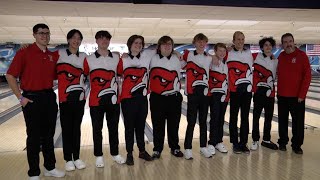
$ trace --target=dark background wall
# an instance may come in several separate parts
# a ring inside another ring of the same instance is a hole
[[[218,6],[222,6],[245,7],[252,7],[275,8],[290,8],[313,9],[320,9],[320,0],[47,0],[50,1],[64,1],[91,2],[106,2],[123,3],[146,4],[167,4],[190,5],[201,5]]]

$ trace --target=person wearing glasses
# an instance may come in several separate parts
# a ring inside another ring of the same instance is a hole
[[[183,157],[183,154],[180,150],[178,133],[181,115],[181,110],[182,96],[180,92],[181,82],[180,84],[181,74],[181,68],[185,66],[185,62],[179,60],[179,58],[173,50],[174,44],[173,39],[168,36],[162,36],[158,41],[157,50],[157,54],[151,58],[149,82],[151,94],[150,95],[150,108],[153,127],[154,145],[152,159],[160,159],[163,148],[165,133],[165,126],[167,122],[168,143],[171,150],[171,154],[177,157]]]
[[[279,124],[278,128],[279,132],[279,137],[278,142],[279,146],[279,150],[283,151],[287,150],[286,146],[289,140],[288,133],[288,118],[290,112],[292,119],[292,131],[291,146],[294,153],[299,154],[303,154],[302,146],[304,141],[305,108],[306,96],[310,85],[311,79],[311,72],[310,63],[306,53],[302,51],[295,46],[294,38],[291,33],[286,33],[281,36],[281,41],[284,51],[280,53],[279,57],[278,70],[277,97],[278,101],[278,106]]]
[[[64,177],[65,173],[55,168],[56,161],[54,151],[54,142],[53,138],[55,133],[56,122],[58,107],[56,100],[56,95],[53,90],[53,81],[56,77],[56,65],[58,58],[58,54],[51,52],[46,48],[50,40],[50,32],[49,27],[45,24],[36,24],[33,28],[33,35],[35,39],[34,43],[26,48],[19,50],[15,56],[7,72],[6,78],[10,87],[20,102],[23,112],[26,124],[27,140],[27,155],[29,167],[28,174],[31,180],[39,180],[40,178],[39,158],[40,146],[41,146],[44,159],[44,176],[60,177]],[[18,86],[17,81],[18,77],[20,81],[20,87]]]

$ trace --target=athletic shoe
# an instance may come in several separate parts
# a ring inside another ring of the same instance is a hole
[[[213,155],[215,155],[215,147],[212,145],[208,145],[208,151]]]
[[[228,151],[224,145],[225,144],[219,143],[214,147],[220,152],[223,153],[227,153]]]
[[[119,164],[124,164],[125,163],[125,159],[120,155],[119,154],[115,156],[112,156],[112,159]]]
[[[203,148],[200,148],[200,154],[207,158],[211,158],[212,156],[212,155],[209,150],[205,147],[201,147]]]
[[[253,141],[250,149],[254,151],[258,149],[259,143],[258,141]]]
[[[185,159],[189,160],[193,159],[192,154],[192,149],[185,149],[184,155]]]
[[[51,177],[64,177],[65,176],[65,172],[57,169],[56,168],[52,170],[48,171],[45,167],[44,170],[45,168],[44,175],[44,176]]]
[[[104,160],[103,156],[97,156],[96,159],[96,164],[95,162],[96,166],[96,167],[100,168],[104,167]]]
[[[74,171],[75,170],[75,166],[73,162],[74,161],[70,161],[66,162],[65,166],[65,170],[68,171]]]
[[[76,168],[80,170],[86,168],[86,164],[81,160],[79,159],[75,161],[74,160],[74,164]]]
[[[271,141],[262,141],[261,144],[263,146],[273,150],[278,150],[278,146],[274,143]]]

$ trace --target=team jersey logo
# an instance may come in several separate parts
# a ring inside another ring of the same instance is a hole
[[[229,71],[229,80],[234,84],[231,84],[230,90],[233,91],[241,92],[245,91],[247,92],[251,92],[252,88],[252,85],[250,79],[252,79],[252,72],[248,64],[237,61],[228,61],[227,63]]]
[[[123,73],[124,74],[124,78],[122,86],[123,91],[122,92],[121,96],[123,97],[130,98],[135,96],[136,95],[143,94],[141,95],[146,96],[147,94],[146,84],[147,80],[147,68],[143,67],[142,68],[134,67],[128,67],[130,68],[126,68]]]
[[[261,94],[263,94],[269,97],[271,94],[274,86],[274,82],[273,73],[269,70],[264,67],[264,66],[257,64],[255,64],[253,65],[254,69],[253,73],[254,79],[254,87],[256,87],[256,93]]]
[[[196,88],[200,88],[204,95],[207,95],[208,93],[208,76],[206,70],[203,68],[198,66],[198,65],[191,61],[187,62],[187,68],[186,72],[187,76],[187,88],[188,94],[191,94],[194,90]]]
[[[150,72],[150,86],[151,90],[159,94],[164,95],[168,95],[176,93],[179,91],[180,87],[180,81],[178,77],[178,73],[175,71],[170,71],[166,69],[159,67],[154,67],[156,68],[152,68]]]
[[[108,70],[104,69],[96,69],[90,72],[91,86],[91,90],[90,95],[92,98],[91,100],[94,105],[115,104],[116,104],[117,100],[117,84],[115,74],[115,72],[113,71]]]
[[[213,93],[217,93],[221,94],[221,102],[224,102],[226,98],[228,91],[228,86],[227,75],[216,71],[209,71],[209,86],[211,90],[210,92]]]
[[[77,68],[69,64],[65,63],[59,63],[57,66],[57,72],[59,84],[59,88],[60,102],[69,101],[76,101],[83,100],[85,96],[84,84],[86,79],[82,69],[81,68]]]

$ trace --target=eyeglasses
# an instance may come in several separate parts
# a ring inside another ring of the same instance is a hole
[[[50,36],[52,34],[49,32],[36,32],[38,33],[34,33],[39,35],[42,36]]]

